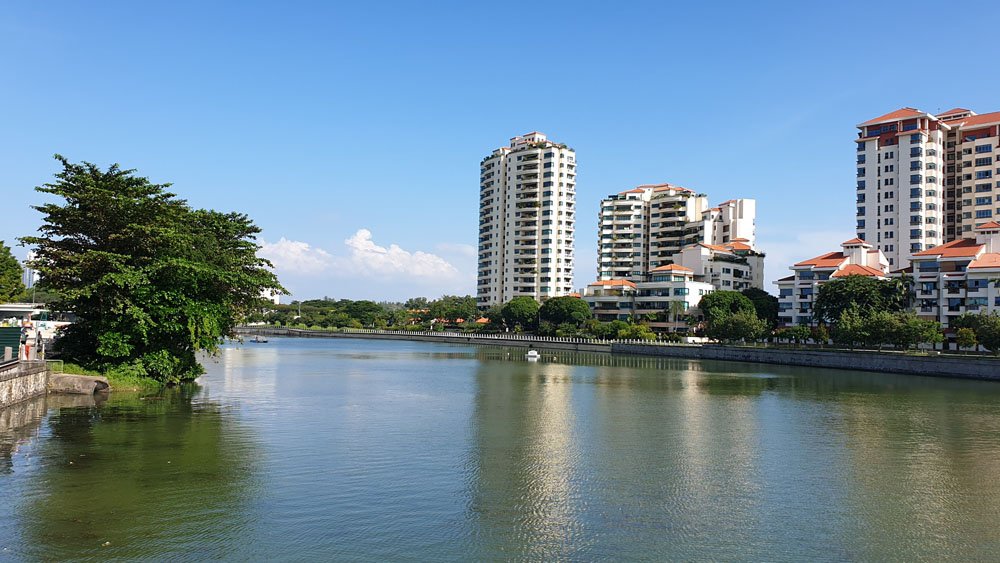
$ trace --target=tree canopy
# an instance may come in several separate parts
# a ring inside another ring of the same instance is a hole
[[[726,290],[721,290],[710,293],[702,298],[698,306],[705,318],[706,322],[710,325],[714,322],[722,318],[738,312],[745,312],[756,313],[754,305],[752,301],[744,295],[739,292]]]
[[[512,299],[501,307],[500,313],[504,324],[507,328],[512,329],[534,330],[538,326],[539,309],[539,305],[532,297],[526,296],[519,296]]]
[[[22,282],[23,270],[19,262],[11,252],[10,247],[6,246],[3,241],[0,241],[0,303],[4,303],[12,301],[17,297],[21,295],[24,290],[24,286]]]
[[[52,182],[36,188],[39,192],[59,197],[62,201],[33,207],[44,215],[40,235],[21,238],[22,243],[37,246],[33,265],[60,298],[51,308],[75,313],[78,320],[67,328],[58,346],[68,359],[96,369],[127,369],[168,383],[191,379],[203,372],[195,356],[202,351],[212,352],[246,315],[264,305],[263,291],[284,292],[267,260],[258,257],[255,239],[260,229],[244,214],[194,209],[166,189],[171,185],[154,183],[114,164],[105,171],[90,163],[75,164],[56,154],[63,168]]]
[[[844,311],[853,305],[858,308],[858,314],[881,312],[895,312],[903,310],[906,304],[909,292],[905,284],[898,279],[882,280],[872,277],[856,275],[848,276],[828,281],[821,286],[815,300],[814,315],[816,321],[837,322]]]
[[[539,321],[557,325],[570,324],[579,326],[593,317],[588,303],[578,297],[564,296],[551,298],[545,301],[539,309]]]
[[[779,302],[778,298],[763,290],[758,288],[748,288],[742,291],[742,294],[750,300],[754,308],[758,318],[762,319],[770,328],[776,326],[778,322]]]

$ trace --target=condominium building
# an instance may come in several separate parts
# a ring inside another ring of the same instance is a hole
[[[973,234],[976,227],[1000,215],[1000,112],[977,115],[971,110],[956,108],[936,115],[913,108],[903,108],[858,124],[857,153],[857,235],[883,251],[893,268],[906,268],[913,254]]]
[[[689,328],[683,317],[696,308],[702,297],[712,292],[715,287],[709,283],[696,281],[693,270],[674,264],[658,267],[649,272],[642,281],[636,282],[624,279],[600,280],[588,285],[584,292],[583,298],[590,306],[596,318],[601,321],[626,320],[635,318],[650,319],[647,323],[654,331],[686,332]]]
[[[741,291],[751,288],[763,289],[764,254],[753,249],[745,239],[739,238],[721,245],[700,243],[688,246],[672,257],[673,263],[692,271],[695,280],[708,283],[717,289],[724,290]]]
[[[790,268],[794,275],[780,279],[775,282],[779,289],[779,323],[787,325],[814,324],[813,314],[814,302],[821,285],[829,280],[854,275],[868,276],[884,279],[889,276],[889,266],[887,257],[871,244],[858,237],[841,244],[842,250],[828,253],[797,263]]]
[[[686,247],[697,244],[722,245],[738,240],[753,249],[755,238],[755,201],[748,199],[729,200],[716,207],[709,207],[707,196],[682,187],[666,183],[642,186],[609,196],[602,201],[599,219],[598,280],[627,279],[640,282],[647,273],[658,267],[676,262],[674,257]]]
[[[540,301],[552,297],[566,295],[572,292],[574,256],[576,164],[574,151],[563,144],[549,141],[543,133],[533,132],[512,138],[509,145],[495,150],[481,161],[477,299],[480,309],[507,302],[514,297],[528,296]]]
[[[1000,278],[1000,223],[989,222],[975,228],[975,238],[963,238],[914,254],[910,268],[894,272],[892,276],[906,276],[912,280],[916,297],[915,310],[919,316],[938,321],[945,327],[949,326],[951,319],[966,312],[978,313],[1000,311],[1000,289],[994,281]]]

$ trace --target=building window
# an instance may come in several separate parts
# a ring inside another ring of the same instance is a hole
[[[991,210],[977,210],[975,213],[977,219],[987,218],[991,218],[993,215],[993,211]]]
[[[985,171],[977,171],[976,174],[976,179],[984,179],[991,178],[992,176],[992,172],[991,170],[987,170]]]
[[[975,147],[975,152],[980,154],[992,152],[993,148],[992,144],[986,144],[984,145],[979,145]]]

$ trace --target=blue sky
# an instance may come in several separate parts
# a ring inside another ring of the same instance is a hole
[[[1000,110],[1000,76],[995,71],[1000,4],[985,2],[742,3],[671,6],[666,3],[428,3],[0,2],[0,186],[4,212],[0,237],[9,243],[37,228],[40,216],[27,207],[41,200],[31,188],[49,180],[56,169],[53,153],[106,165],[116,161],[159,182],[174,182],[173,190],[196,206],[247,212],[263,229],[262,238],[293,298],[330,297],[391,299],[474,292],[479,160],[513,136],[537,129],[578,151],[577,288],[595,278],[597,211],[601,197],[642,183],[671,182],[710,194],[713,203],[740,196],[758,199],[758,243],[768,253],[766,279],[781,277],[790,262],[826,252],[854,234],[854,124],[905,105],[931,111],[960,106],[983,112]],[[958,18],[951,23],[933,19],[939,14]]]

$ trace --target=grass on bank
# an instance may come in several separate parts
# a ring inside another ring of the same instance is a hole
[[[73,375],[84,375],[89,376],[106,377],[111,387],[112,391],[151,391],[160,389],[163,385],[152,378],[141,376],[121,370],[113,370],[103,373],[93,370],[86,369],[76,364],[66,362],[63,366],[63,373]]]

